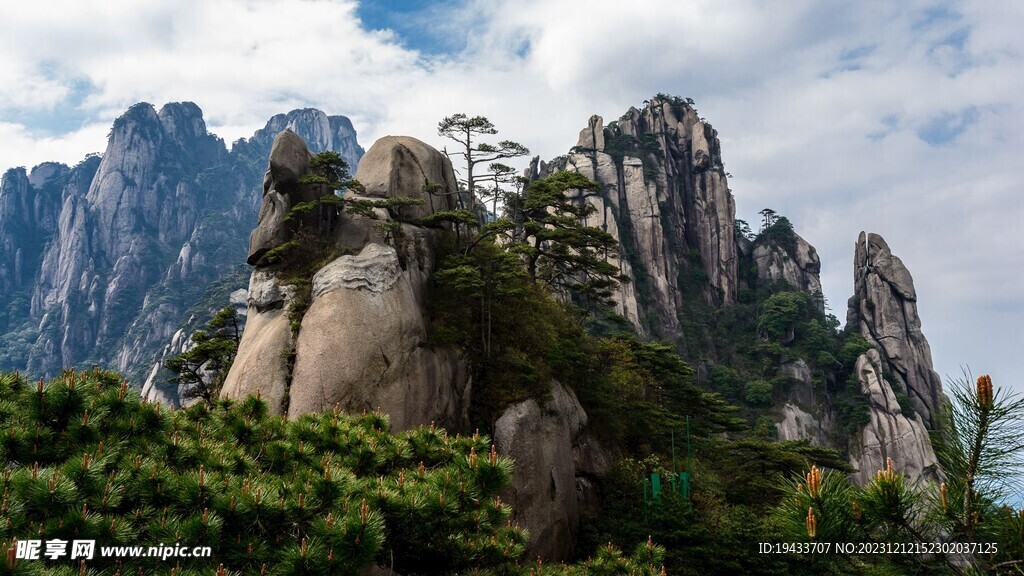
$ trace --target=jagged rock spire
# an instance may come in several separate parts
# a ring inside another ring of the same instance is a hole
[[[606,125],[600,116],[591,116],[571,153],[545,163],[535,159],[526,176],[536,178],[561,170],[576,171],[602,185],[603,194],[582,199],[596,208],[585,224],[604,228],[621,243],[621,256],[612,260],[631,281],[622,284],[616,297],[618,313],[633,322],[639,333],[672,339],[682,334],[678,318],[686,299],[700,299],[717,306],[735,302],[737,291],[737,254],[734,230],[735,204],[727,182],[716,131],[700,119],[690,103],[678,98],[659,96],[648,101],[643,109],[631,108],[617,120]]]
[[[875,347],[858,358],[856,368],[861,390],[869,402],[870,420],[851,444],[851,463],[860,470],[855,477],[863,483],[889,459],[912,480],[936,478],[940,473],[927,431],[936,427],[936,415],[945,399],[942,393],[940,377],[933,371],[930,348],[922,332],[916,304],[917,296],[911,275],[900,259],[893,254],[884,239],[880,235],[861,232],[856,247],[854,267],[855,292],[848,305],[847,328],[856,330]],[[912,414],[899,404],[895,391],[906,393],[913,405]]]
[[[929,429],[935,428],[935,414],[943,401],[941,377],[934,371],[930,347],[922,331],[917,308],[917,296],[912,277],[900,259],[892,253],[884,239],[877,234],[861,232],[857,244],[854,263],[855,291],[848,305],[847,326],[857,331],[879,350],[883,369],[895,376],[897,385],[903,387]]]

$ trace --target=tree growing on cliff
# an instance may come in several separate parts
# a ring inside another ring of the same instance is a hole
[[[462,181],[470,198],[469,208],[472,208],[480,192],[480,181],[492,180],[496,187],[502,178],[507,178],[508,167],[496,162],[500,160],[523,156],[530,153],[529,149],[520,143],[509,140],[502,140],[497,145],[480,142],[481,137],[497,134],[497,130],[491,121],[483,116],[468,117],[465,113],[458,113],[441,119],[438,125],[438,135],[454,140],[459,146],[459,151],[453,154],[463,158],[465,169],[465,177]],[[491,171],[483,174],[476,173],[477,164],[491,163]],[[459,194],[459,207],[467,207]]]
[[[237,352],[240,336],[237,313],[234,307],[228,306],[218,311],[203,328],[194,332],[190,338],[192,345],[188,350],[165,361],[164,366],[174,374],[169,381],[183,387],[180,394],[183,399],[201,399],[208,404],[216,398],[226,378]]]
[[[524,257],[528,278],[554,290],[572,294],[590,303],[604,303],[613,295],[617,282],[627,279],[610,260],[618,255],[618,243],[612,235],[600,228],[583,224],[586,217],[594,212],[594,207],[585,201],[586,196],[598,193],[599,185],[578,173],[562,171],[535,181],[529,185],[524,195],[511,199],[512,208],[520,215],[521,222],[510,224],[508,249]]]

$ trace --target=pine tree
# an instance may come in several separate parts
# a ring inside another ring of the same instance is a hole
[[[217,396],[226,378],[235,357],[240,340],[240,334],[237,313],[234,307],[228,306],[218,311],[206,325],[192,334],[190,338],[192,345],[188,350],[165,361],[164,366],[174,374],[169,380],[182,386],[181,398],[186,399],[200,398],[208,404]]]
[[[538,282],[551,289],[576,296],[586,302],[599,303],[607,301],[615,291],[616,282],[627,279],[609,259],[617,257],[618,243],[612,235],[600,228],[582,224],[594,210],[585,197],[599,193],[599,185],[578,173],[562,171],[535,181],[529,185],[522,197],[514,199],[512,209],[521,215],[521,223],[510,223],[509,250],[522,255],[526,263],[527,274],[531,281]]]
[[[459,197],[459,207],[473,209],[478,195],[494,196],[496,205],[498,193],[487,189],[481,190],[480,183],[489,180],[494,184],[494,188],[500,188],[500,184],[511,180],[511,168],[495,161],[523,156],[530,153],[529,149],[521,144],[510,140],[504,140],[495,145],[479,141],[481,137],[497,134],[497,130],[491,121],[482,116],[468,117],[464,112],[445,117],[438,124],[438,135],[454,140],[459,146],[459,151],[453,154],[462,157],[465,164],[465,177],[462,182],[469,197],[469,202],[464,202],[461,193]],[[490,163],[491,172],[480,175],[476,173],[476,165]]]

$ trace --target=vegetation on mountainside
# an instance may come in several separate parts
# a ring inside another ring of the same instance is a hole
[[[391,436],[386,415],[349,416],[336,412],[304,416],[295,422],[268,415],[265,403],[255,396],[240,402],[198,403],[176,412],[142,400],[117,373],[97,371],[66,372],[52,382],[34,384],[17,375],[0,375],[0,421],[5,431],[0,440],[0,460],[3,464],[0,540],[7,561],[0,561],[0,574],[79,574],[79,563],[61,559],[17,560],[14,539],[96,540],[97,555],[84,564],[90,574],[176,569],[177,574],[207,574],[222,566],[226,574],[357,574],[376,562],[404,574],[441,574],[458,573],[519,574],[525,533],[507,523],[509,509],[497,496],[510,480],[512,462],[495,454],[488,438],[478,435],[453,437],[431,426]],[[102,546],[211,546],[211,557],[125,558],[123,566],[97,552]],[[657,574],[663,550],[651,545],[628,559],[612,548],[593,558],[594,566],[620,568],[620,573]],[[583,570],[565,569],[558,573],[577,574]]]
[[[501,196],[506,215],[486,220],[465,209],[438,212],[418,223],[451,225],[455,230],[437,261],[428,296],[430,331],[426,345],[457,345],[467,353],[474,376],[470,421],[487,431],[511,402],[548,397],[553,379],[572,387],[590,417],[589,432],[614,462],[603,478],[589,478],[601,495],[600,508],[587,508],[578,537],[579,565],[555,566],[525,563],[518,568],[501,559],[455,551],[439,534],[479,521],[478,505],[497,518],[503,508],[480,497],[453,512],[457,518],[431,532],[389,532],[395,508],[384,500],[393,479],[412,474],[416,459],[395,446],[412,440],[372,438],[374,460],[390,462],[364,476],[353,470],[355,498],[366,497],[386,527],[375,562],[392,562],[382,550],[396,550],[393,563],[398,573],[424,573],[422,553],[445,554],[452,572],[491,565],[480,573],[656,574],[663,563],[668,574],[701,576],[735,574],[965,574],[940,558],[887,558],[857,554],[760,553],[760,543],[818,542],[841,537],[855,543],[920,541],[922,536],[959,541],[997,540],[1000,552],[981,567],[1019,574],[1021,514],[995,508],[996,493],[986,488],[993,460],[970,456],[978,438],[1011,438],[991,417],[951,416],[945,459],[964,481],[947,480],[945,505],[907,489],[897,470],[886,470],[864,490],[850,486],[843,475],[852,469],[839,452],[802,441],[777,442],[775,405],[801,395],[827,399],[838,421],[837,445],[861,428],[869,415],[853,367],[870,345],[860,335],[839,332],[839,320],[821,310],[819,297],[780,283],[760,280],[751,258],[740,258],[740,287],[736,304],[716,309],[702,298],[707,279],[696,251],[689,252],[678,282],[684,300],[679,320],[683,335],[675,342],[641,341],[628,322],[609,313],[618,271],[608,256],[631,258],[629,230],[621,247],[603,230],[582,224],[591,209],[585,195],[599,194],[594,183],[580,175],[560,172],[518,188],[503,187],[496,176],[494,195]],[[746,239],[792,249],[796,239],[791,222],[766,208],[760,234],[736,228]],[[513,560],[521,550],[522,534],[497,522],[460,531],[457,538],[485,538],[493,550],[510,549]],[[657,500],[644,500],[644,487],[653,473],[670,476],[685,466],[692,485],[687,498],[668,490]],[[433,430],[408,433],[453,441],[451,458],[436,464],[465,470],[468,449],[480,454],[489,447],[465,439],[451,440]],[[689,416],[692,460],[680,466],[685,423]],[[302,418],[294,426],[323,425],[329,415]],[[638,295],[645,299],[643,268],[634,264]],[[213,418],[237,408],[216,404],[204,410]],[[477,178],[465,191],[471,207],[480,189]],[[633,139],[628,148],[647,151],[647,141]],[[327,538],[309,538],[323,552]],[[995,443],[997,453],[1007,453],[1013,446]],[[306,216],[322,209],[319,204],[307,207]],[[325,263],[321,254],[306,264]],[[619,549],[636,551],[627,559]],[[292,533],[290,545],[302,545]]]
[[[544,398],[553,379],[572,387],[591,418],[590,430],[622,457],[606,478],[596,479],[603,492],[603,513],[584,519],[578,549],[583,558],[610,542],[626,550],[651,538],[666,547],[666,569],[673,574],[733,574],[742,571],[785,574],[793,567],[784,558],[765,559],[756,553],[757,542],[771,537],[761,517],[781,499],[785,479],[796,477],[811,464],[849,469],[836,451],[798,442],[778,443],[766,438],[765,426],[750,431],[737,406],[730,405],[722,396],[697,385],[695,371],[676,354],[674,345],[639,341],[629,326],[607,315],[596,322],[590,312],[604,308],[618,280],[618,269],[605,260],[620,250],[604,230],[581,225],[592,209],[584,197],[598,192],[595,185],[578,174],[560,173],[535,181],[519,194],[506,192],[505,217],[480,226],[462,220],[472,231],[454,235],[435,272],[428,301],[432,323],[429,345],[457,344],[468,352],[475,379],[471,420],[487,429],[510,403],[532,397]],[[762,321],[764,333],[794,332],[790,344],[808,348],[818,345],[825,320],[813,317],[809,300],[792,293],[739,327],[750,335],[752,347],[761,342],[756,323]],[[694,459],[694,490],[690,501],[663,500],[659,506],[646,510],[641,498],[645,474],[670,471],[673,440],[682,447],[685,416],[690,416]],[[743,405],[746,371],[735,374],[740,392],[735,401]],[[764,397],[771,399],[771,383],[762,383]],[[588,278],[597,282],[579,289]],[[599,336],[587,331],[598,326]]]

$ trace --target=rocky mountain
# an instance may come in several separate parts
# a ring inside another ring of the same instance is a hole
[[[587,224],[606,228],[621,244],[623,257],[617,261],[622,271],[632,281],[621,283],[616,311],[633,323],[639,333],[655,338],[676,339],[682,332],[679,319],[685,307],[685,300],[696,296],[714,306],[728,305],[737,299],[737,246],[735,238],[735,203],[728,184],[716,131],[698,116],[692,105],[678,98],[657,97],[640,110],[632,107],[625,115],[605,126],[601,116],[592,116],[569,154],[545,163],[535,158],[527,175],[532,179],[561,170],[576,171],[602,185],[604,193],[583,199],[596,209]]]
[[[757,286],[769,286],[768,291],[791,290],[807,294],[811,314],[825,318],[818,253],[785,220],[747,237],[739,232],[716,131],[696,113],[691,101],[661,95],[606,125],[600,116],[592,116],[569,154],[544,162],[536,157],[526,175],[533,179],[561,170],[577,171],[601,184],[603,193],[579,198],[595,208],[587,223],[604,228],[618,239],[622,249],[614,261],[629,281],[621,283],[615,312],[629,320],[640,335],[675,342],[681,354],[699,367],[707,386],[714,387],[709,373],[717,366],[734,375],[744,360],[725,353],[713,326],[731,309],[741,309]],[[783,336],[771,367],[762,355],[761,373],[776,374],[770,382],[771,402],[767,412],[779,440],[807,439],[815,444],[839,448],[847,454],[857,479],[863,482],[890,459],[913,480],[940,474],[927,432],[934,425],[931,416],[944,399],[915,307],[916,295],[910,274],[878,234],[862,235],[856,247],[855,296],[851,298],[844,333],[862,335],[870,347],[848,368],[854,382],[847,384],[819,358],[801,356],[793,328]],[[763,349],[772,339],[762,333],[757,340]]]
[[[876,234],[862,232],[858,238],[855,257],[855,294],[848,300],[847,329],[858,331],[874,348],[858,358],[856,370],[863,393],[870,399],[871,420],[851,447],[851,460],[858,469],[857,478],[865,482],[873,470],[880,469],[889,457],[913,478],[936,478],[940,470],[927,432],[935,428],[937,413],[946,399],[942,392],[941,379],[933,369],[930,347],[922,332],[916,304],[917,296],[911,275],[900,259],[892,253],[884,239]]]
[[[256,208],[253,192],[259,188],[274,133],[286,127],[304,135],[313,150],[336,149],[354,166],[363,154],[349,119],[307,108],[276,116],[250,138],[236,141],[229,152],[223,141],[208,132],[200,109],[193,103],[170,103],[158,110],[145,102],[132,107],[114,122],[105,152],[72,168],[48,162],[27,171],[21,167],[7,171],[0,186],[0,284],[9,296],[0,324],[5,350],[0,358],[0,369],[18,369],[49,377],[67,366],[105,365],[118,368],[139,386],[148,378],[154,390],[161,352],[170,353],[187,343],[188,326],[203,322],[209,308],[227,305],[231,291],[244,287],[244,239],[255,220]],[[174,401],[177,392],[167,389],[157,395]]]
[[[52,374],[63,366],[105,362],[147,382],[147,396],[175,401],[176,389],[160,385],[160,358],[185,348],[190,330],[213,308],[232,302],[243,309],[248,323],[222,392],[229,399],[257,394],[268,400],[271,411],[291,418],[336,407],[349,411],[382,410],[396,431],[430,423],[465,433],[476,426],[492,431],[496,449],[518,462],[506,499],[514,507],[514,520],[530,529],[530,553],[557,560],[572,556],[583,514],[600,510],[601,480],[618,454],[601,439],[576,390],[546,375],[540,393],[504,401],[491,421],[471,421],[470,402],[479,389],[467,351],[451,344],[429,344],[428,294],[447,228],[423,218],[453,209],[459,186],[449,159],[421,141],[406,136],[381,138],[363,157],[349,120],[308,109],[274,117],[251,138],[227,147],[207,132],[198,107],[171,103],[159,111],[142,103],[116,121],[106,153],[72,168],[56,165],[7,172],[0,189],[0,282],[12,295],[0,321],[7,332],[1,366]],[[911,274],[878,234],[862,234],[856,245],[854,297],[850,299],[845,331],[826,312],[817,251],[782,218],[767,223],[756,236],[739,225],[717,134],[688,100],[660,95],[609,123],[593,115],[568,154],[548,161],[534,159],[526,175],[532,180],[567,169],[598,182],[601,191],[574,198],[594,208],[586,223],[616,237],[621,250],[608,256],[624,276],[610,310],[597,311],[645,339],[667,342],[695,368],[696,383],[739,406],[754,435],[777,440],[803,440],[841,450],[862,482],[889,459],[914,480],[941,475],[928,436],[944,398],[921,327]],[[327,186],[308,182],[312,153],[326,149],[342,151],[363,187],[336,196]],[[421,199],[419,206],[388,202]]]
[[[403,222],[385,208],[377,208],[371,216],[348,211],[315,226],[317,233],[293,243],[298,231],[284,218],[295,205],[334,194],[318,185],[300,184],[299,179],[308,172],[311,155],[301,137],[285,129],[274,140],[263,190],[259,224],[251,234],[248,260],[255,264],[249,284],[247,326],[222,393],[227,398],[258,394],[267,399],[273,412],[293,416],[340,407],[351,412],[380,409],[391,416],[392,429],[401,430],[433,423],[455,428],[466,425],[470,379],[464,358],[454,348],[429,348],[421,345],[426,335],[425,292],[435,261],[441,231]],[[420,216],[454,207],[454,194],[431,197],[424,191],[427,184],[440,184],[449,193],[457,189],[450,161],[436,150],[411,137],[385,137],[374,143],[361,162],[355,178],[364,186],[361,195],[346,190],[346,201],[376,202],[400,196],[423,199]],[[286,258],[274,255],[287,248]],[[310,259],[318,264],[304,266]]]

